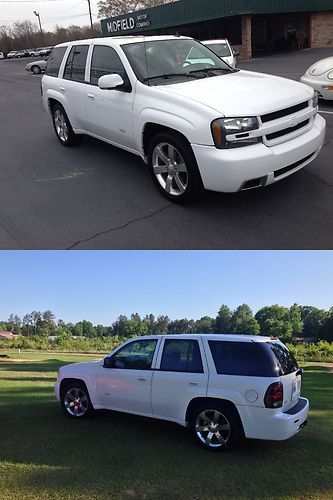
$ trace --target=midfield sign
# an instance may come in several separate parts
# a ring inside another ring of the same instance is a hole
[[[111,19],[106,21],[107,33],[113,33],[125,31],[130,31],[136,29],[145,28],[150,26],[151,24],[148,14],[143,14],[135,15],[131,15],[113,20]]]

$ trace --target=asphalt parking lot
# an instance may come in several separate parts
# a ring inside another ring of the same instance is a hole
[[[320,110],[327,122],[326,144],[320,155],[308,166],[285,180],[262,189],[233,194],[207,193],[203,199],[194,205],[183,207],[172,204],[161,196],[152,183],[148,170],[138,157],[86,136],[79,147],[67,149],[62,146],[55,137],[51,121],[43,109],[40,92],[40,75],[28,74],[24,68],[28,60],[0,60],[1,151],[0,160],[0,249],[333,249],[333,101],[320,104]],[[270,73],[298,80],[308,66],[317,60],[332,54],[331,49],[313,49],[258,58],[238,64],[240,68]],[[166,263],[166,268],[170,268],[177,263]]]

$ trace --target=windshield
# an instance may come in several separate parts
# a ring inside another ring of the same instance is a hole
[[[229,47],[226,43],[213,43],[211,44],[207,44],[208,47],[220,57],[227,57],[231,56],[231,53]]]
[[[210,76],[215,76],[234,71],[208,48],[194,40],[180,39],[173,39],[171,40],[162,40],[143,42],[139,42],[123,45],[121,45],[138,79],[142,82],[148,82],[152,79],[165,78],[181,78],[186,79],[190,77],[199,78]],[[209,74],[205,73],[207,70]]]

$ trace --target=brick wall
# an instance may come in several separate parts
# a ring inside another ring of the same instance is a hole
[[[333,47],[333,12],[320,12],[316,13],[312,13],[310,19],[310,29],[311,37],[310,46],[315,48],[316,47]]]
[[[240,52],[239,60],[246,60],[252,58],[251,30],[251,15],[243,15],[241,18],[242,40],[242,45],[233,45],[233,49]]]

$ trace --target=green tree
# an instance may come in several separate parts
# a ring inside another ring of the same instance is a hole
[[[302,335],[303,327],[303,323],[301,313],[301,306],[295,303],[290,307],[289,312],[289,319],[291,327],[292,335],[292,336],[296,337]]]
[[[324,322],[323,325],[321,332],[321,339],[331,342],[333,341],[333,307],[331,307],[328,312]]]
[[[256,313],[255,317],[259,324],[260,328],[260,334],[262,335],[286,338],[291,337],[292,333],[292,325],[290,319],[290,312],[288,308],[280,306],[275,304],[271,306],[266,306],[262,308]]]
[[[239,334],[258,335],[260,330],[259,325],[257,321],[253,316],[251,308],[246,304],[242,304],[235,310],[232,316],[231,321],[231,329],[232,333]]]
[[[233,313],[230,308],[226,305],[222,304],[215,319],[214,330],[215,333],[231,333],[231,320]]]
[[[215,319],[208,316],[205,316],[195,321],[193,325],[193,332],[196,333],[213,333],[214,331],[215,323]]]
[[[322,309],[317,308],[312,306],[301,306],[301,315],[303,323],[303,327],[302,336],[306,338],[307,337],[314,337],[317,339],[321,338],[321,334],[326,320],[328,315],[328,312]]]

